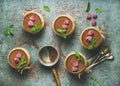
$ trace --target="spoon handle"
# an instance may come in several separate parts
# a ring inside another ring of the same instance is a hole
[[[61,85],[57,72],[55,68],[52,68],[52,72],[56,81],[57,86],[61,86]]]

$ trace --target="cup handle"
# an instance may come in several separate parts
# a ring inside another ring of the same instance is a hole
[[[61,86],[61,85],[57,72],[55,68],[52,68],[52,72],[56,81],[57,86]]]

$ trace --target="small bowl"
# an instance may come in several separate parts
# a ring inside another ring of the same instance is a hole
[[[84,59],[84,63],[80,63],[79,62],[79,66],[82,64],[83,66],[81,70],[80,67],[78,67],[78,71],[74,72],[71,70],[70,69],[72,66],[72,60],[73,62],[77,60],[73,59],[73,56],[71,61],[70,59],[70,62],[69,67],[70,65],[69,69],[67,66],[67,62],[70,57],[71,56],[75,54],[75,52],[71,52],[73,53],[68,54],[65,59],[64,62],[64,66],[67,71],[73,74],[81,74],[85,69],[87,65],[87,61],[84,55],[80,53],[79,53],[82,58]]]
[[[32,11],[29,11],[24,14],[24,19],[23,17],[22,23],[23,29],[27,32],[31,34],[35,34],[39,32],[43,29],[44,25],[44,19],[40,13]],[[28,21],[30,20],[29,17],[33,15],[37,16],[35,17],[36,18],[34,19],[39,18],[39,21],[33,21],[33,23],[38,24],[42,23],[40,24],[42,24],[42,28],[38,30],[34,31],[33,31],[29,28],[32,28],[28,26]],[[27,25],[26,26],[26,24],[27,24]]]
[[[15,56],[14,54],[17,54],[19,52],[23,54],[23,56],[24,54],[27,60],[27,64],[25,64],[24,68],[28,66],[30,62],[30,56],[29,52],[25,49],[21,47],[18,47],[14,48],[9,52],[8,57],[8,62],[11,67],[15,69],[18,69],[17,65],[18,67],[18,64],[15,64],[14,60]]]
[[[60,22],[58,27],[61,28],[62,28],[63,22],[65,19],[69,20],[71,25],[72,25],[71,28],[70,32],[68,29],[66,34],[68,36],[72,34],[74,32],[75,28],[75,19],[71,16],[67,14],[68,15],[61,15],[54,19],[56,20],[53,21],[52,28],[53,32],[57,35],[61,37],[62,37],[61,34],[56,31],[57,27],[56,29],[57,26],[55,25],[57,21],[58,22],[61,21],[60,18],[64,18],[62,20],[62,22]],[[68,23],[68,28],[70,27]]]
[[[85,37],[89,36],[87,34],[89,30],[92,30],[95,31],[95,35],[94,36],[91,36],[96,39],[96,41],[97,42],[94,47],[93,49],[90,50],[92,50],[98,47],[102,42],[103,41],[103,38],[99,30],[98,30],[98,28],[95,27],[88,27],[83,30],[80,36],[80,41],[83,47],[85,48],[88,49],[89,44],[90,45],[90,43],[87,42],[86,40]],[[97,36],[99,36],[97,37]],[[99,38],[98,38],[99,37]]]
[[[41,48],[40,47],[39,54],[39,58],[38,59],[41,64],[47,67],[53,66],[54,65],[58,62],[59,58],[59,54],[57,49],[55,47],[51,46],[45,46]]]

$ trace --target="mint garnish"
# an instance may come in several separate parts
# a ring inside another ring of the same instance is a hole
[[[94,38],[91,42],[89,46],[88,47],[89,50],[92,50],[94,47],[96,43],[96,39]]]
[[[43,8],[46,12],[50,12],[51,11],[49,7],[47,6],[43,6]]]
[[[25,57],[23,55],[20,60],[20,63],[18,65],[18,69],[22,69],[23,67],[27,62],[26,60],[25,62]]]
[[[12,25],[14,24],[10,25],[6,28],[4,29],[4,33],[7,35],[13,35],[13,29],[14,25]]]
[[[83,63],[84,63],[84,59],[80,56],[79,52],[75,52],[75,56],[77,57],[78,61],[82,62]]]
[[[90,11],[90,3],[89,1],[86,7],[85,11],[88,12]]]
[[[59,29],[61,28],[57,29],[57,33],[58,31],[65,40],[67,38],[66,29]]]
[[[38,30],[44,27],[43,26],[42,24],[35,24],[34,27],[31,28],[31,29],[33,32]]]

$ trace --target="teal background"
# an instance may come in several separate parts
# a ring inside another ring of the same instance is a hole
[[[38,59],[38,51],[40,47],[47,45],[52,45],[56,47],[59,51],[60,55],[60,59],[59,63],[56,67],[61,83],[62,86],[120,86],[120,32],[120,0],[4,0],[0,0],[0,86],[56,86],[55,80],[54,79],[50,68],[47,68],[39,64]],[[114,56],[114,61],[106,61],[97,66],[93,68],[93,71],[89,74],[84,74],[81,79],[79,79],[75,76],[70,74],[64,69],[63,65],[63,61],[66,55],[73,51],[79,51],[85,55],[87,59],[88,59],[95,55],[99,50],[99,49],[92,51],[88,51],[82,47],[79,40],[79,36],[82,30],[87,27],[91,25],[91,21],[85,19],[86,13],[84,10],[88,1],[92,2],[91,3],[91,8],[90,13],[95,13],[95,9],[98,8],[102,8],[103,12],[102,13],[98,13],[97,25],[102,26],[104,31],[111,33],[108,35],[106,35],[106,39],[102,46],[109,46],[110,49]],[[34,64],[32,68],[32,69],[25,71],[23,75],[21,75],[15,70],[10,67],[7,62],[7,55],[9,51],[13,48],[18,46],[22,46],[30,52],[31,58],[31,64]],[[42,14],[44,18],[46,23],[46,27],[39,34],[35,35],[31,35],[25,32],[22,28],[22,23],[23,13],[22,11],[26,9],[30,9],[31,8],[37,8],[40,13],[41,14]],[[72,38],[66,39],[68,40],[63,40],[55,35],[52,31],[52,28],[51,30],[53,20],[60,14],[69,14],[75,18],[76,22],[76,26],[75,31],[71,37]],[[6,36],[3,32],[4,28],[11,24],[14,24],[14,36]],[[50,7],[51,11],[52,12],[45,12],[43,9],[44,4]],[[98,81],[99,79],[99,83],[96,83],[90,79],[90,77],[95,77]],[[35,45],[37,46],[32,46]]]

